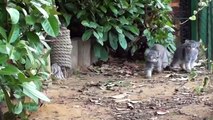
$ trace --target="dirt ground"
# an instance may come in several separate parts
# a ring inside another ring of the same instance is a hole
[[[213,77],[210,73],[206,72],[203,67],[198,67],[197,69],[196,75],[179,72],[164,71],[163,73],[154,75],[151,79],[145,79],[143,75],[143,66],[136,64],[122,62],[117,64],[105,64],[100,67],[93,67],[88,70],[75,73],[73,76],[66,80],[60,81],[54,81],[46,90],[47,96],[51,99],[51,103],[45,103],[38,111],[31,114],[30,120],[213,120],[213,85],[212,81]],[[209,77],[209,83],[202,88],[204,79],[204,78]]]

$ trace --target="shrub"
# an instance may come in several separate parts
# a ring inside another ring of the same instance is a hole
[[[4,115],[4,119],[15,119],[15,117],[19,117],[22,119],[27,119],[27,116],[25,115],[25,111],[33,111],[38,107],[39,99],[46,101],[51,101],[41,92],[42,86],[42,81],[48,78],[48,72],[46,71],[47,59],[46,61],[50,49],[46,43],[40,39],[44,31],[49,35],[54,37],[59,34],[59,21],[57,17],[58,12],[57,12],[52,0],[45,1],[39,0],[2,0],[0,6],[0,22],[5,24],[0,24],[0,87],[4,96],[3,100],[7,103],[8,111]],[[25,100],[27,97],[33,100],[29,102]],[[12,101],[11,96],[12,96],[16,99]],[[47,49],[46,53],[43,49]]]
[[[95,38],[97,42],[94,46],[95,56],[103,60],[107,60],[108,56],[107,50],[110,49],[116,50],[120,46],[124,49],[130,49],[133,53],[137,50],[140,43],[142,42],[136,42],[139,36],[145,36],[148,42],[148,45],[151,46],[155,43],[159,43],[165,45],[169,50],[174,51],[175,47],[174,44],[173,25],[171,19],[171,15],[169,14],[172,10],[169,4],[172,0],[100,0],[72,0],[74,1],[61,0],[60,2],[66,12],[72,14],[72,21],[76,21],[80,23],[84,26],[84,31],[82,36],[82,40],[85,41],[91,38]]]

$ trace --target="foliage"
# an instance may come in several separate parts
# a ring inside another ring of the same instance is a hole
[[[198,86],[194,89],[195,93],[199,95],[203,92],[204,92],[208,85],[209,81],[209,77],[207,76],[205,77],[204,78],[202,84],[203,85]]]
[[[134,44],[138,37],[139,36],[145,36],[150,46],[154,43],[161,43],[166,46],[174,50],[174,45],[173,41],[174,37],[172,33],[173,32],[171,19],[169,13],[172,9],[168,5],[171,0],[109,0],[75,0],[71,1],[65,0],[61,0],[60,2],[66,12],[73,15],[72,20],[77,19],[85,28],[84,32],[82,36],[82,40],[85,41],[91,38],[95,38],[97,42],[94,46],[95,55],[103,60],[107,60],[108,56],[107,50],[110,49],[117,50],[119,46],[124,49],[131,49],[132,53],[133,53],[138,49],[137,44]]]
[[[190,20],[194,21],[195,20],[197,19],[196,14],[197,16],[199,12],[203,9],[209,6],[209,2],[210,4],[211,0],[200,0],[200,2],[198,2],[198,5],[197,10],[194,10],[193,13],[188,19],[181,23],[182,24],[183,24],[189,21]]]
[[[50,100],[41,92],[42,86],[41,80],[47,79],[48,75],[48,72],[46,72],[47,59],[50,49],[46,43],[40,39],[42,36],[42,32],[45,31],[49,35],[54,37],[59,34],[59,21],[57,17],[58,13],[53,5],[52,0],[45,1],[39,0],[5,0],[1,1],[0,8],[0,22],[5,24],[0,24],[0,85],[1,89],[4,94],[4,98],[3,99],[6,103],[9,111],[4,114],[4,119],[14,119],[15,117],[19,117],[22,119],[27,119],[25,112],[27,110],[35,110],[36,106],[38,106],[39,99],[49,102]],[[33,100],[25,101],[26,97]],[[16,99],[14,100],[10,99],[12,95]],[[44,51],[45,47],[47,49],[45,53]]]

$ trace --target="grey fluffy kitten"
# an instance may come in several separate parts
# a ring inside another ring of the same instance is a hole
[[[197,42],[193,40],[185,40],[185,43],[179,46],[176,50],[173,57],[173,60],[170,67],[172,68],[170,69],[176,69],[174,68],[180,67],[184,70],[188,72],[189,72],[194,68],[195,62],[197,59],[199,51],[200,42]]]
[[[171,60],[171,55],[167,49],[163,46],[159,44],[155,44],[152,48],[146,50],[145,53],[146,64],[145,69],[145,74],[147,78],[150,78],[152,75],[153,70],[157,71],[158,72],[162,72],[162,70],[168,66],[170,64]]]

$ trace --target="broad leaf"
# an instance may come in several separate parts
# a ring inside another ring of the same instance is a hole
[[[133,45],[131,49],[131,56],[132,54],[132,57],[138,48],[136,45]]]
[[[12,25],[12,28],[9,34],[9,39],[8,37],[9,43],[13,43],[14,42],[18,39],[20,31],[20,29],[18,25],[17,24],[13,24],[15,25]]]
[[[103,27],[103,32],[107,32],[111,30],[112,26],[111,25],[107,25]]]
[[[7,7],[6,9],[10,16],[12,23],[13,24],[17,24],[19,20],[20,15],[19,11],[14,8],[11,8]]]
[[[65,14],[64,12],[63,16],[65,20],[66,24],[67,27],[70,23],[71,17],[71,15],[67,14]]]
[[[119,12],[118,11],[113,4],[109,4],[109,7],[114,14],[117,15]]]
[[[86,30],[82,36],[82,40],[85,41],[89,39],[93,33],[92,29],[87,29],[89,30]]]
[[[0,67],[0,75],[14,75],[20,73],[20,70],[16,67],[12,65],[7,65],[3,67]]]
[[[34,25],[36,21],[36,18],[32,17],[34,16],[27,15],[25,18],[26,23],[30,25]]]
[[[123,33],[122,29],[118,26],[115,26],[116,31],[121,34]]]
[[[118,37],[120,46],[124,49],[128,48],[127,47],[127,42],[124,35],[123,34],[119,34]]]
[[[95,44],[94,46],[94,50],[93,48],[95,55],[95,57],[100,59],[104,61],[107,61],[108,59],[108,53],[104,47],[99,44]]]
[[[13,110],[14,113],[16,114],[20,114],[22,112],[23,108],[23,107],[21,100],[18,104],[18,105],[15,106]]]
[[[123,16],[119,18],[121,24],[124,25],[126,24],[127,26],[129,24],[129,20],[128,20]]]
[[[38,35],[32,32],[28,32],[27,34],[28,40],[30,44],[30,46],[34,47],[36,49],[36,53],[43,53],[44,48],[40,40]]]
[[[51,36],[54,37],[58,36],[59,32],[59,23],[56,17],[52,15],[47,19],[46,19],[42,22],[42,26],[45,31]]]
[[[134,40],[135,38],[135,36],[131,34],[131,33],[127,31],[123,31],[124,35],[131,40]]]
[[[38,110],[38,108],[39,108],[37,104],[33,102],[34,103],[24,103],[23,107],[24,107],[25,110],[33,112]]]
[[[0,26],[0,33],[5,40],[7,40],[7,36],[6,31],[4,28]]]
[[[23,89],[23,93],[30,97],[30,98],[35,99],[33,100],[37,103],[39,102],[34,98],[38,98],[44,101],[49,102],[50,102],[50,99],[45,96],[44,94],[37,90],[36,86],[32,81],[30,82],[26,82],[22,84]]]
[[[108,39],[108,32],[104,32],[103,35],[103,42],[107,41]]]
[[[49,15],[45,9],[43,9],[41,4],[38,3],[40,2],[36,2],[32,1],[31,2],[38,11],[42,14],[43,14],[44,17],[47,18],[49,17]]]
[[[103,6],[100,6],[100,9],[105,13],[107,13],[107,9]]]
[[[136,35],[139,35],[139,31],[140,32],[138,28],[136,26],[130,25],[132,26],[124,26],[125,29],[130,31]]]
[[[88,27],[96,29],[94,28],[97,28],[99,25],[98,24],[94,22],[90,22],[89,26]]]
[[[127,9],[129,6],[128,2],[125,0],[120,0],[121,5],[123,9]]]
[[[98,24],[94,22],[90,22],[86,20],[83,20],[81,23],[83,26],[91,28],[95,28],[94,29],[98,27],[99,25]]]
[[[2,54],[0,56],[0,64],[6,63],[9,58],[8,59],[8,55]]]
[[[86,11],[84,10],[82,10],[78,12],[77,17],[79,19],[84,15],[86,14]]]
[[[96,38],[97,42],[101,44],[103,47],[104,42],[103,44],[103,33],[102,35],[99,33],[95,31],[93,31],[93,34]]]
[[[0,53],[7,54],[8,54],[6,47],[6,45],[0,45]]]
[[[109,32],[109,39],[110,45],[115,51],[118,47],[118,39],[116,35],[111,32]]]
[[[88,27],[89,25],[89,21],[85,20],[84,19],[81,23],[82,25]]]

